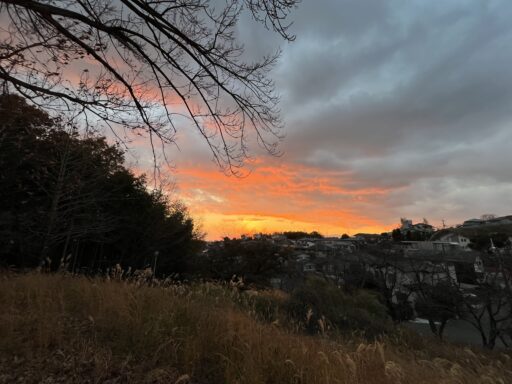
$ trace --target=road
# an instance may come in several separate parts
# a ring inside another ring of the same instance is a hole
[[[482,341],[479,333],[472,325],[465,321],[459,320],[451,320],[446,325],[443,336],[444,340],[456,343],[467,344],[474,346],[482,346]],[[427,321],[423,322],[409,322],[405,323],[407,327],[427,337],[434,337],[431,331]],[[497,339],[496,344],[496,348],[499,349],[505,348],[501,340]]]

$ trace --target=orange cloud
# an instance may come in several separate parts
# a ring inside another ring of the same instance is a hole
[[[287,230],[318,231],[326,235],[340,235],[344,233],[371,232],[380,232],[391,229],[388,226],[365,215],[365,204],[375,202],[390,191],[376,188],[354,189],[343,187],[350,182],[350,174],[325,170],[294,164],[281,164],[272,158],[267,165],[257,161],[253,162],[253,172],[246,178],[229,177],[218,171],[215,166],[199,167],[194,164],[181,164],[176,171],[177,194],[190,208],[191,212],[207,234],[207,239],[212,240],[226,236],[230,237],[261,232],[278,232]]]

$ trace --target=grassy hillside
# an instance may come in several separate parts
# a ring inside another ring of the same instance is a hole
[[[365,342],[355,337],[306,336],[283,324],[258,321],[248,295],[239,293],[235,290],[210,284],[187,286],[150,287],[116,281],[30,274],[19,276],[0,276],[0,383],[24,382],[66,383],[363,383],[512,383],[512,359],[509,355],[438,344],[409,335],[398,333],[376,342]]]

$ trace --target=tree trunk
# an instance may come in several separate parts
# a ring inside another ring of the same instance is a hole
[[[439,336],[439,332],[437,327],[435,323],[432,319],[428,319],[429,325],[431,330],[434,335]]]
[[[443,340],[443,334],[448,321],[449,320],[442,320],[442,321],[439,328],[438,335],[440,340]]]
[[[483,347],[487,347],[488,341],[486,336],[485,333],[481,327],[478,328],[480,329],[478,329],[481,336],[482,342]]]
[[[59,172],[57,179],[56,187],[53,195],[48,221],[47,230],[43,241],[43,245],[40,256],[40,261],[42,264],[46,260],[51,242],[50,240],[57,217],[58,209],[61,197],[63,192],[64,180],[68,157],[69,151],[69,143],[65,150],[64,155],[60,163]]]

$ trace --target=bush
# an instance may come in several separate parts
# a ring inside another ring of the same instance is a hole
[[[274,322],[280,320],[282,317],[282,311],[280,311],[284,302],[284,298],[278,297],[270,291],[259,291],[257,294],[250,296],[248,300],[250,309],[256,319],[268,322]]]
[[[330,329],[360,332],[368,337],[374,337],[390,330],[390,322],[385,308],[372,293],[362,290],[349,294],[333,284],[321,279],[308,279],[304,285],[293,291],[287,305],[287,313],[290,318],[302,324],[303,328],[310,333],[322,333]]]

